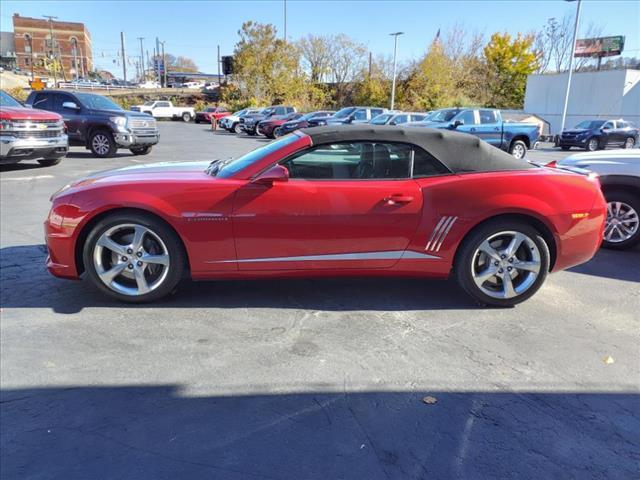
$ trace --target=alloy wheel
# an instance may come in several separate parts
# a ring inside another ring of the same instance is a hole
[[[627,138],[624,145],[624,148],[629,149],[633,148],[635,144],[635,142],[634,138]]]
[[[614,243],[618,243],[626,241],[633,237],[640,227],[640,219],[638,214],[632,206],[624,202],[617,201],[607,202],[607,216],[604,234],[604,238],[607,242]]]
[[[512,156],[517,159],[522,159],[525,155],[526,151],[524,146],[518,143],[518,144],[514,145],[512,151]]]
[[[102,134],[95,134],[92,140],[92,145],[95,152],[100,155],[105,155],[109,152],[110,146],[110,142],[106,135]]]
[[[496,299],[509,299],[524,294],[535,282],[540,273],[542,262],[540,252],[535,242],[528,236],[518,231],[503,231],[494,234],[484,240],[473,254],[471,267],[473,280],[479,289],[485,294]]]
[[[593,138],[588,141],[587,148],[590,151],[596,151],[598,148],[598,140],[595,138]]]
[[[140,296],[153,291],[159,287],[167,277],[171,263],[169,252],[164,242],[154,231],[142,225],[132,223],[115,225],[101,234],[96,243],[93,252],[93,261],[96,272],[101,281],[110,289],[118,293],[129,296]]]

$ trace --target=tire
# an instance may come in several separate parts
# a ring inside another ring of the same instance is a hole
[[[628,137],[625,141],[623,148],[628,149],[630,149],[634,147],[636,142],[634,137]]]
[[[511,143],[509,149],[509,153],[513,156],[518,159],[524,159],[527,152],[527,148],[525,142],[521,140],[516,140]]]
[[[571,147],[569,146],[562,146],[560,147],[562,151],[569,151]]]
[[[454,273],[457,281],[466,293],[482,305],[502,307],[511,307],[526,300],[535,294],[544,282],[549,271],[550,257],[548,246],[538,230],[529,224],[520,220],[498,219],[480,225],[470,232],[459,247],[454,264]],[[514,238],[523,238],[514,256],[510,256],[507,247]],[[508,288],[503,279],[508,274],[513,291]],[[517,267],[518,262],[529,262],[526,269]],[[483,279],[483,275],[487,275],[493,272],[496,274]],[[489,256],[485,251],[490,251],[493,256]]]
[[[116,153],[118,148],[111,132],[104,130],[98,130],[93,132],[89,141],[89,146],[93,154],[99,158],[112,158]]]
[[[184,122],[190,122],[191,120],[191,116],[189,112],[184,112],[181,117]]]
[[[592,137],[587,140],[587,141],[585,145],[585,150],[591,152],[598,150],[600,146],[598,139],[596,137]]]
[[[276,127],[273,131],[271,135],[271,138],[275,139],[280,137],[281,135],[282,137],[281,129],[280,127]]]
[[[255,136],[256,134],[256,132],[254,131],[246,131],[246,134],[250,136]]]
[[[162,221],[150,215],[123,212],[110,215],[102,219],[92,228],[83,247],[83,259],[87,277],[93,286],[104,293],[120,301],[132,303],[143,303],[157,300],[173,292],[184,273],[186,263],[183,247],[176,233]],[[143,232],[140,251],[134,244],[136,232]],[[154,258],[153,262],[144,262],[145,258]],[[144,277],[144,283],[139,280],[140,276]],[[159,263],[160,259],[167,264]]]
[[[130,148],[130,151],[135,155],[146,155],[151,152],[153,146],[149,145],[145,145],[147,146],[141,146]]]
[[[46,167],[54,166],[55,165],[59,164],[62,160],[62,158],[54,158],[50,159],[43,159],[37,160],[40,165]]]
[[[238,134],[242,133],[242,128],[241,130],[239,122],[237,122],[233,124],[230,131],[231,131],[236,134]]]
[[[605,192],[605,198],[607,202],[607,218],[602,246],[609,249],[622,250],[632,247],[640,242],[640,196],[631,193],[626,191],[615,191]],[[619,223],[614,223],[615,219]]]

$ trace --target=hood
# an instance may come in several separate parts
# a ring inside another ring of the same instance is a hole
[[[163,182],[181,180],[199,180],[207,178],[215,179],[206,174],[205,170],[211,162],[207,161],[197,161],[195,162],[163,162],[151,164],[138,165],[96,172],[67,185],[55,194],[52,198],[62,193],[67,194],[74,193],[89,188],[107,186],[122,183]]]
[[[56,113],[43,110],[21,107],[2,107],[0,110],[0,118],[7,120],[60,120],[62,117]]]
[[[95,109],[91,111],[98,114],[116,116],[125,116],[131,118],[140,118],[149,119],[152,117],[148,114],[134,111],[124,110],[95,110]]]

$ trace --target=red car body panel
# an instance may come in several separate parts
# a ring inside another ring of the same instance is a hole
[[[120,170],[96,175],[65,188],[53,197],[53,205],[45,225],[47,245],[50,253],[47,265],[53,275],[76,279],[81,272],[79,253],[91,222],[113,209],[132,208],[150,212],[164,219],[178,234],[185,246],[192,279],[303,276],[388,275],[447,277],[451,270],[457,249],[466,235],[481,222],[499,215],[525,215],[536,220],[550,231],[555,260],[552,270],[562,270],[590,259],[599,248],[606,216],[605,202],[596,180],[585,176],[553,169],[454,174],[418,179],[365,181],[358,180],[316,181],[297,179],[265,185],[252,183],[253,177],[290,154],[311,146],[310,136],[297,132],[295,140],[228,178],[212,177],[198,164],[184,170],[185,164],[176,164],[177,169],[149,166],[150,172]]]
[[[62,117],[56,113],[47,111],[23,107],[3,107],[0,110],[0,120],[60,120]]]

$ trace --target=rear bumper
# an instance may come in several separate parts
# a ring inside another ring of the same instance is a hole
[[[10,136],[4,136],[0,137],[0,163],[15,163],[23,160],[27,160],[45,158],[50,159],[64,157],[68,151],[68,138],[66,134],[60,134],[58,137],[37,139],[35,138],[21,138]]]

